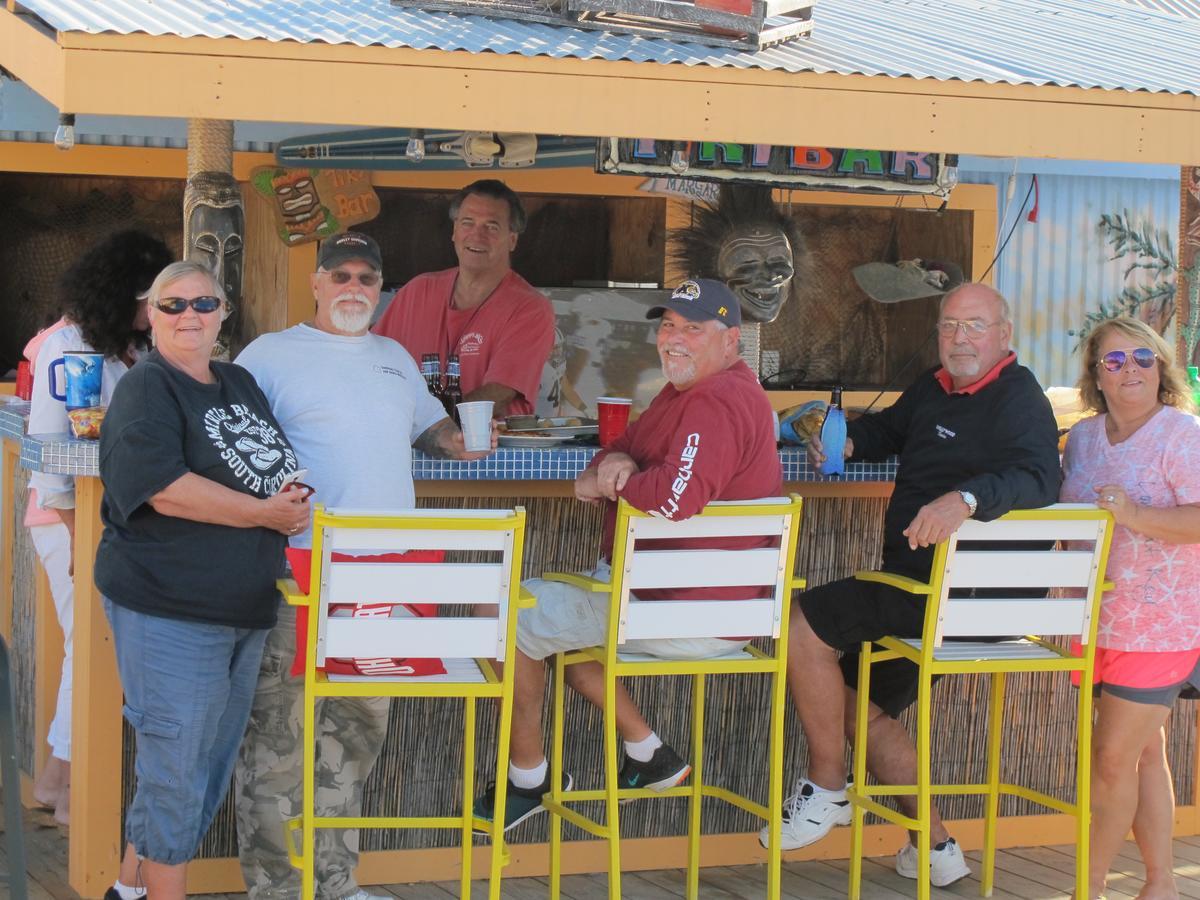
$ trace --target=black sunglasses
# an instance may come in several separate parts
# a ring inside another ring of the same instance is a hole
[[[189,306],[198,313],[212,313],[221,308],[223,302],[220,298],[213,296],[201,296],[193,298],[167,297],[160,298],[153,304],[156,308],[169,315],[178,315],[184,312]]]
[[[1107,371],[1111,373],[1116,373],[1123,370],[1130,356],[1140,368],[1149,368],[1154,365],[1157,357],[1153,350],[1142,347],[1129,350],[1113,350],[1105,354],[1098,363]]]

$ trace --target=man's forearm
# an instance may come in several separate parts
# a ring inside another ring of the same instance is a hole
[[[491,400],[494,404],[493,417],[502,418],[507,415],[510,405],[518,397],[518,392],[514,389],[500,383],[488,383],[480,386],[463,397],[464,401],[469,402]]]
[[[413,444],[414,448],[419,450],[428,456],[436,458],[448,459],[457,457],[457,446],[454,438],[459,434],[459,430],[449,417],[440,420],[423,432]]]

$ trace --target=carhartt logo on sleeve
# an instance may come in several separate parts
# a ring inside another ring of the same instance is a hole
[[[654,514],[660,515],[671,520],[679,508],[679,502],[690,481],[695,458],[697,456],[700,437],[698,433],[692,433],[687,436],[684,447],[681,452],[678,474],[671,486],[671,496]]]

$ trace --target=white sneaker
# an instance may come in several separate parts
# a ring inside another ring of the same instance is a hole
[[[396,900],[395,895],[377,895],[371,894],[361,888],[355,892],[344,896],[340,900]]]
[[[782,819],[781,846],[783,850],[794,850],[816,842],[826,835],[836,826],[850,825],[852,818],[852,807],[845,794],[845,790],[829,791],[818,787],[805,778],[800,778],[794,792],[784,803]],[[769,828],[765,827],[759,833],[760,844],[766,848],[769,843]]]
[[[954,839],[950,837],[940,848],[932,848],[930,854],[930,881],[933,886],[944,887],[970,875],[972,870],[967,865],[959,847]],[[898,874],[909,879],[917,879],[918,852],[916,847],[908,843],[897,852],[895,868]]]

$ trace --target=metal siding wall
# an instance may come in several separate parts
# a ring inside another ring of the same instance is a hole
[[[1040,202],[1037,223],[1025,221],[1034,201],[1032,195],[1008,245],[995,267],[994,284],[1013,303],[1014,345],[1022,362],[1031,368],[1044,386],[1074,384],[1078,377],[1078,358],[1074,350],[1077,339],[1071,332],[1083,324],[1086,313],[1096,310],[1101,302],[1115,299],[1123,288],[1126,259],[1112,260],[1112,247],[1097,228],[1101,215],[1129,213],[1133,223],[1147,222],[1167,233],[1176,252],[1179,221],[1179,179],[1038,175]],[[997,248],[1012,226],[1033,176],[1019,173],[1013,199],[1005,210],[1006,174],[963,171],[963,182],[988,183],[998,186],[1002,215]],[[1147,278],[1139,272],[1130,275],[1130,284]]]

